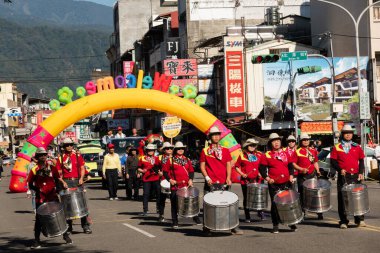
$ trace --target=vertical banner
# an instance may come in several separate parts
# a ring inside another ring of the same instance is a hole
[[[224,40],[225,72],[226,94],[226,109],[227,113],[244,113],[246,109],[245,96],[244,76],[243,47],[243,37],[229,37],[225,36]]]
[[[124,77],[125,77],[133,72],[134,64],[134,62],[132,61],[123,61],[123,67]]]

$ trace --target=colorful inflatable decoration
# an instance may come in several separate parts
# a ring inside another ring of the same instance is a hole
[[[169,93],[175,95],[179,93],[180,91],[180,87],[177,85],[171,85],[169,89]]]
[[[199,105],[197,106],[202,106],[206,104],[206,96],[204,95],[198,95],[195,99],[195,104]]]
[[[195,99],[197,95],[197,87],[193,86],[195,85],[187,84],[189,85],[185,85],[182,90],[183,96],[186,99]]]
[[[76,90],[76,95],[80,98],[84,97],[85,95],[86,97],[86,89],[83,87],[77,87]]]
[[[165,112],[177,116],[190,123],[204,133],[208,134],[210,127],[217,126],[221,131],[222,143],[228,147],[235,161],[240,153],[240,147],[232,135],[230,130],[225,127],[221,121],[204,109],[186,99],[167,93],[168,87],[166,84],[170,84],[166,78],[161,76],[158,81],[154,80],[153,85],[153,89],[144,89],[142,85],[138,88],[131,88],[113,89],[108,86],[112,83],[112,78],[101,81],[96,89],[100,87],[108,87],[109,89],[81,98],[68,104],[57,111],[39,125],[37,129],[31,134],[18,157],[14,167],[11,173],[12,175],[9,187],[11,192],[24,192],[27,190],[26,183],[26,173],[32,155],[37,147],[47,147],[52,140],[65,129],[76,122],[89,116],[105,111],[122,108],[137,108],[144,109],[149,108],[153,110]],[[71,101],[72,95],[69,89],[61,89],[60,96],[64,97],[65,102]],[[143,79],[140,72],[139,82],[143,83]],[[233,181],[237,181],[236,172],[233,176]],[[93,87],[94,83],[91,84],[87,83],[88,87]],[[145,82],[150,82],[150,80],[145,80]]]
[[[49,104],[50,109],[56,111],[60,109],[61,108],[60,103],[57,99],[54,99],[50,101]]]
[[[58,90],[57,95],[58,95],[58,99],[61,103],[68,104],[72,102],[73,92],[69,87],[65,86]]]

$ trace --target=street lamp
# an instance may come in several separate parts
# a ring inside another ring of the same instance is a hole
[[[380,3],[380,2],[374,2],[365,8],[360,14],[356,20],[350,11],[349,11],[344,7],[336,3],[324,0],[315,0],[317,1],[333,5],[343,10],[349,15],[352,20],[354,24],[355,30],[356,53],[357,63],[358,89],[359,99],[359,103],[360,105],[361,100],[360,96],[362,87],[361,79],[360,66],[360,54],[359,35],[359,24],[362,18],[366,11],[370,9],[373,6]],[[366,130],[362,128],[361,131],[361,144],[364,149],[365,139],[365,135],[363,130]]]

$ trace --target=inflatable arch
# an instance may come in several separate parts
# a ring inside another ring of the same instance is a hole
[[[156,90],[136,88],[120,89],[108,90],[84,97],[66,105],[54,113],[44,121],[37,128],[30,136],[19,154],[14,167],[11,173],[12,175],[9,187],[11,192],[25,192],[27,189],[26,179],[27,175],[27,169],[31,159],[38,147],[47,147],[54,138],[66,128],[78,121],[94,114],[109,110],[125,108],[147,108],[168,113],[177,116],[193,125],[201,131],[207,134],[211,127],[216,126],[221,130],[222,134],[221,145],[229,149],[235,161],[240,153],[240,146],[232,135],[230,130],[225,127],[221,121],[204,109],[186,99],[170,94]]]

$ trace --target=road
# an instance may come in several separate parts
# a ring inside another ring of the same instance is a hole
[[[276,235],[269,233],[272,227],[269,216],[265,221],[249,223],[240,222],[240,227],[244,232],[243,236],[232,235],[228,233],[217,233],[210,237],[204,237],[200,226],[193,225],[191,219],[180,219],[180,226],[178,230],[171,230],[170,222],[163,224],[157,223],[157,215],[153,213],[155,206],[152,201],[149,206],[151,214],[145,218],[137,216],[142,209],[142,203],[124,200],[125,190],[119,190],[120,201],[107,201],[107,192],[99,187],[99,184],[87,184],[87,191],[92,220],[93,235],[83,234],[80,225],[76,222],[72,238],[75,244],[69,245],[64,244],[61,237],[49,239],[41,237],[44,243],[43,248],[35,250],[39,252],[95,253],[120,252],[250,252],[287,252],[291,253],[300,252],[314,253],[327,252],[377,252],[380,245],[380,185],[374,182],[368,182],[370,198],[371,211],[366,217],[368,226],[364,228],[351,228],[344,230],[338,229],[335,180],[334,182],[332,210],[326,213],[324,221],[317,221],[315,215],[309,213],[297,232],[291,232],[284,226],[280,226],[280,233]],[[25,194],[13,194],[8,192],[9,176],[9,168],[0,184],[0,213],[1,217],[0,230],[0,252],[35,252],[29,249],[33,238],[34,215],[31,211],[31,203]],[[170,203],[167,202],[165,214],[165,218],[170,219]],[[234,185],[231,189],[241,197],[240,185]],[[242,209],[240,211],[240,219],[244,218]],[[195,185],[201,189],[200,182]]]

